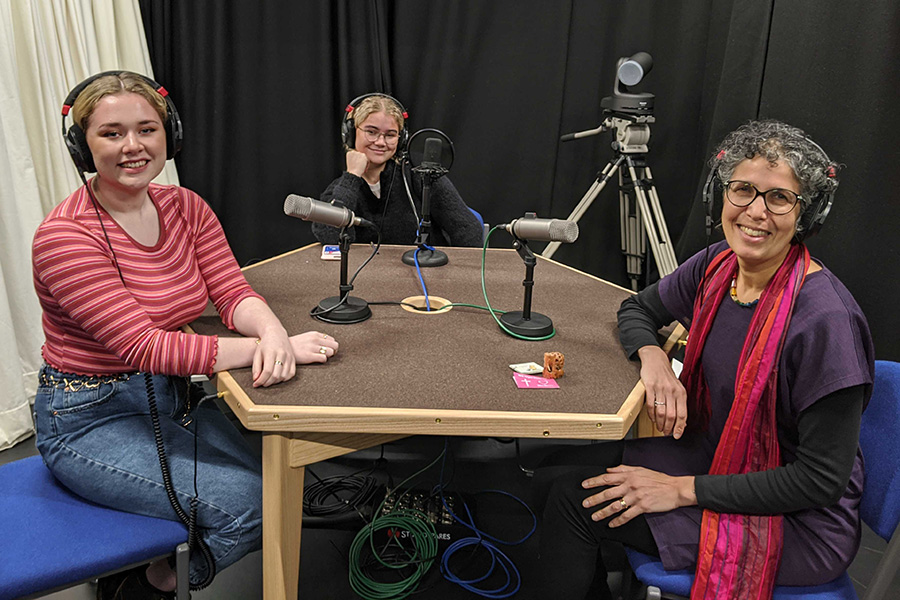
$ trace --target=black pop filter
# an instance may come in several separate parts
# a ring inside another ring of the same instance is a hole
[[[412,166],[417,167],[421,165],[425,158],[426,150],[426,143],[428,139],[441,139],[440,165],[444,170],[449,170],[452,165],[454,158],[454,150],[452,142],[443,132],[435,129],[423,129],[416,132],[410,136],[407,146],[407,155]]]

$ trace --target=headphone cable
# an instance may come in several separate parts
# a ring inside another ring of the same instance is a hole
[[[404,160],[401,164],[401,172],[403,179],[404,185],[409,202],[414,216],[417,223],[422,222],[417,212],[413,199],[412,194],[409,183],[407,179],[405,170],[403,168],[404,164],[408,161]]]
[[[113,248],[102,218],[99,209],[99,202],[96,198],[92,189],[92,186],[87,182],[84,171],[79,167],[77,167],[78,172],[80,177],[83,182],[95,211],[109,249],[112,255],[114,265],[124,286],[125,286],[124,278],[118,262],[116,254]]]
[[[196,528],[198,495],[197,484],[197,432],[195,423],[194,464],[194,496],[190,502],[190,514],[186,513],[178,501],[169,470],[167,456],[164,446],[152,378],[149,373],[144,372],[145,384],[151,421],[165,490],[171,505],[180,521],[188,528],[188,540],[191,547],[198,547],[207,564],[208,569],[206,578],[198,584],[189,586],[196,591],[209,586],[216,575],[216,567],[211,551],[200,536]],[[99,202],[85,176],[84,170],[77,166],[78,173],[85,186],[87,192],[96,213],[115,266],[123,286],[127,289],[122,272],[99,210]],[[190,387],[186,393],[190,394]]]

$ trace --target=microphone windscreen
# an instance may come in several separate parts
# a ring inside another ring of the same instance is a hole
[[[431,137],[426,139],[424,148],[423,163],[439,165],[441,164],[442,141],[441,138]]]
[[[300,218],[306,220],[310,215],[312,211],[313,202],[311,198],[298,196],[299,195],[291,194],[287,196],[284,205],[284,211],[286,215]]]
[[[577,240],[579,233],[579,229],[576,222],[569,220],[562,220],[554,219],[550,221],[549,232],[551,240],[558,241],[564,243],[571,243]]]

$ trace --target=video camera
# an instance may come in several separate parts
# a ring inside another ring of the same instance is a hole
[[[612,96],[603,98],[601,102],[601,108],[608,112],[629,115],[653,115],[655,95],[644,92],[631,92],[627,87],[637,85],[652,68],[653,63],[652,58],[647,52],[638,52],[630,57],[623,57],[618,60]]]

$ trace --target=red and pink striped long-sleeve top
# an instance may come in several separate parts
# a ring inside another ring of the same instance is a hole
[[[100,205],[96,210],[83,186],[47,215],[35,234],[32,254],[34,283],[43,311],[42,324],[46,339],[41,352],[46,363],[60,371],[91,375],[112,374],[138,370],[175,375],[212,374],[217,352],[217,337],[186,334],[178,329],[200,316],[211,299],[227,327],[233,329],[233,312],[240,302],[249,297],[262,298],[249,287],[229,247],[220,224],[209,206],[195,193],[182,187],[151,184],[149,192],[160,219],[160,237],[153,247],[144,246],[130,237]],[[100,224],[101,217],[116,256],[110,250]],[[116,267],[116,260],[124,279],[124,286]]]

